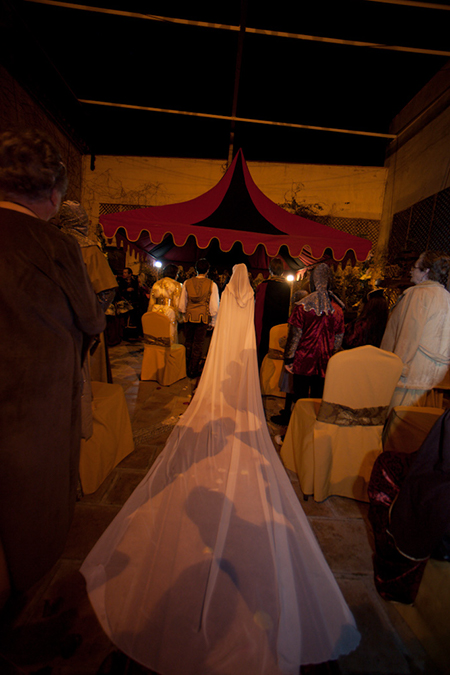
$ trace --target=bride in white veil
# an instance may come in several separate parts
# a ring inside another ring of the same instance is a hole
[[[298,675],[300,665],[326,662],[357,648],[360,637],[352,615],[325,560],[272,443],[265,420],[259,382],[254,327],[254,299],[245,264],[236,265],[223,296],[203,375],[190,405],[174,429],[158,459],[85,560],[81,568],[93,607],[106,634],[130,658],[163,675]]]

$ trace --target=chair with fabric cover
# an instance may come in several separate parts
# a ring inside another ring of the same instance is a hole
[[[280,346],[280,338],[287,338],[288,330],[288,324],[284,323],[272,327],[269,336],[269,351],[265,356],[261,365],[260,374],[261,394],[266,395],[280,397],[284,398],[286,394],[279,389],[279,382],[284,363],[283,359],[284,351]]]
[[[91,380],[101,382],[113,383],[109,359],[108,348],[105,338],[105,333],[103,332],[98,337],[98,342],[93,354],[89,353],[88,355]]]
[[[428,393],[425,404],[421,404],[427,406],[444,409],[445,406],[444,401],[445,398],[449,399],[448,398],[450,390],[450,367],[446,373],[443,379]]]
[[[92,435],[88,440],[82,439],[81,443],[79,471],[82,490],[86,494],[90,494],[96,491],[111,472],[122,460],[134,450],[134,444],[129,414],[123,388],[119,385],[92,381],[92,405],[93,431]]]
[[[181,379],[186,378],[186,361],[184,344],[171,343],[171,322],[167,317],[158,312],[147,312],[142,317],[142,322],[145,344],[141,372],[141,380],[156,380],[160,385],[168,386]]]
[[[435,407],[413,406],[396,406],[390,411],[382,436],[383,451],[389,451],[411,453],[415,452],[419,449],[432,427],[440,416],[444,413],[444,408]]]
[[[286,468],[297,473],[304,496],[313,495],[316,501],[322,501],[333,494],[368,502],[367,487],[374,462],[381,450],[381,436],[390,401],[403,367],[401,359],[392,353],[370,346],[364,346],[338,353],[331,357],[326,372],[323,399],[300,399],[295,405],[281,451],[281,456]]]

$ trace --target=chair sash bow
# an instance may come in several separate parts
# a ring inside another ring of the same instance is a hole
[[[383,426],[386,420],[389,406],[381,406],[361,408],[354,408],[322,400],[317,417],[317,421],[319,421],[340,426]]]
[[[149,344],[150,345],[163,346],[161,347],[169,348],[171,345],[170,337],[156,337],[149,334],[144,334],[143,338],[145,343]]]

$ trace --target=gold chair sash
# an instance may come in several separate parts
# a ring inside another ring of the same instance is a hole
[[[156,337],[148,334],[144,334],[143,338],[144,340],[147,344],[160,346],[168,348],[171,346],[170,337]]]
[[[322,400],[317,417],[317,421],[319,421],[340,426],[383,426],[386,420],[389,406],[381,406],[361,408],[353,408],[343,405],[332,403]]]
[[[274,360],[283,360],[284,358],[284,351],[275,349],[269,348],[268,353],[268,357]]]

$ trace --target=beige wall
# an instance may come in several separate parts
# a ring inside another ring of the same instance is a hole
[[[392,122],[391,131],[399,136],[391,143],[385,165],[389,170],[378,247],[383,248],[388,242],[392,223],[393,215],[434,194],[450,186],[450,61],[411,101]]]
[[[392,181],[394,185],[394,190],[392,204],[392,213],[400,212],[413,204],[434,194],[450,186],[450,106],[400,148],[395,154],[394,161],[389,161],[392,168]]]
[[[98,156],[96,160],[95,171],[90,171],[90,158],[85,156],[83,166],[83,191],[82,200],[93,221],[97,222],[99,203],[155,205],[182,202],[199,196],[216,185],[225,172],[225,163],[209,160]],[[297,202],[321,206],[317,213],[339,217],[373,219],[378,221],[381,217],[387,173],[386,168],[257,163],[249,162],[248,167],[254,181],[266,196],[276,203],[288,202],[295,196]]]
[[[313,205],[317,204],[321,206],[320,215],[353,218],[364,218],[378,220],[381,216],[387,173],[386,169],[378,167],[331,166],[319,165],[253,163],[249,162],[248,166],[253,179],[258,187],[274,202],[281,203],[288,201],[295,195],[297,202],[301,201]]]

